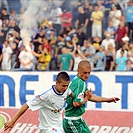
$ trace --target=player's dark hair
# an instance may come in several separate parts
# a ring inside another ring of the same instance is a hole
[[[57,75],[56,81],[61,82],[63,81],[61,80],[66,81],[70,81],[70,77],[69,76],[66,72],[63,71],[61,72]]]

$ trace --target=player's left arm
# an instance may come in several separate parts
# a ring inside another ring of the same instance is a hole
[[[92,94],[92,96],[89,101],[96,102],[109,102],[107,103],[114,102],[115,103],[120,100],[118,97],[113,97],[109,98],[98,96],[94,94]]]

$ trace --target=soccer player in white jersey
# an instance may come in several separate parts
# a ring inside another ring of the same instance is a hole
[[[41,94],[36,96],[32,99],[26,102],[18,111],[12,118],[11,121],[6,122],[4,125],[5,130],[13,128],[14,125],[21,115],[23,115],[25,111],[29,108],[33,111],[38,110],[40,110],[39,115],[39,128],[41,133],[61,133],[63,132],[62,123],[62,112],[65,101],[67,96],[69,95],[73,97],[73,95],[69,89],[67,89],[70,81],[70,79],[69,75],[65,72],[60,72],[57,76],[56,80],[56,84],[52,86],[52,87]]]

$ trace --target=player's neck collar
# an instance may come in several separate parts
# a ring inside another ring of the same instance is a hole
[[[59,95],[63,95],[63,93],[60,93],[56,91],[55,86],[54,84],[52,87],[52,88],[55,94]]]

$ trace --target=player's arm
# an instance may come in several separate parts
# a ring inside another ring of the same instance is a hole
[[[74,94],[72,92],[69,96],[73,98],[74,98]]]
[[[119,98],[115,97],[109,98],[98,96],[94,94],[92,94],[92,96],[89,101],[96,102],[115,102],[115,103],[120,100]]]
[[[4,126],[5,130],[13,128],[13,127],[15,123],[20,117],[21,116],[22,116],[29,107],[26,102],[17,112],[12,118],[12,119],[4,124]]]
[[[84,100],[83,98],[82,102],[73,102],[74,107],[78,107],[83,105],[88,101],[89,101],[92,96],[92,90],[90,89],[91,90],[87,90],[84,95]]]

